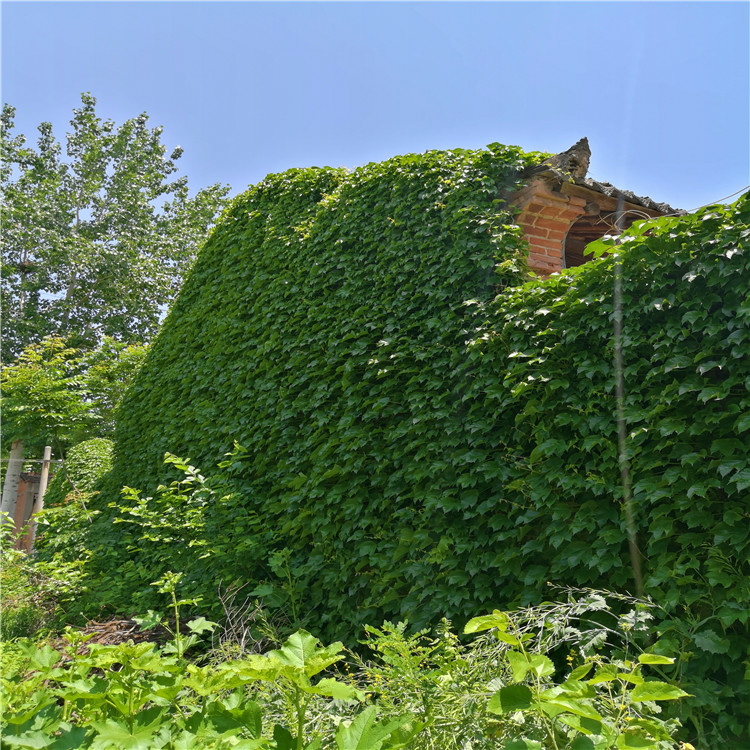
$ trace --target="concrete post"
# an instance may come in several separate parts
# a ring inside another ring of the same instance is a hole
[[[37,525],[34,516],[44,508],[44,497],[48,483],[51,458],[51,446],[45,446],[44,450],[40,481],[37,498],[34,504],[30,521],[29,542],[29,552],[33,551]]]

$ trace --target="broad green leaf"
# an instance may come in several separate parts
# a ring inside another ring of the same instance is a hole
[[[187,667],[188,677],[183,678],[183,685],[191,689],[201,696],[206,696],[226,690],[232,690],[256,679],[266,679],[272,681],[279,672],[272,670],[272,676],[249,676],[243,669],[244,661],[237,662],[226,662],[219,667],[218,671],[214,671],[209,668],[202,668],[191,664]],[[264,662],[261,666],[269,666]]]
[[[343,643],[337,642],[326,647],[320,647],[317,639],[305,630],[299,630],[287,639],[281,649],[269,651],[265,656],[271,663],[276,662],[293,669],[283,671],[288,676],[292,676],[297,670],[309,678],[341,659],[342,655]]]
[[[618,675],[618,668],[613,664],[603,664],[588,681],[592,685],[612,682],[616,680]]]
[[[503,750],[544,750],[541,742],[524,738],[507,741],[502,747]]]
[[[341,700],[349,700],[353,699],[364,700],[364,693],[354,687],[338,681],[332,678],[324,678],[309,688],[300,686],[306,692],[330,697]]]
[[[98,732],[91,745],[92,750],[104,750],[112,745],[121,750],[151,750],[153,738],[160,726],[171,723],[171,718],[162,707],[157,706],[136,714],[132,731],[130,730],[126,719],[115,720],[95,721],[90,724]]]
[[[244,728],[255,738],[260,738],[262,726],[262,715],[260,706],[254,701],[244,701],[242,705],[237,707],[231,707],[220,701],[210,703],[204,713],[207,722],[208,720],[217,733],[223,734],[229,732],[234,732]]]
[[[54,741],[54,737],[48,733],[40,730],[30,730],[19,735],[10,733],[4,731],[2,736],[3,740],[3,745],[10,747],[25,748],[31,748],[33,749],[50,747]]]
[[[335,737],[336,744],[339,750],[380,750],[387,738],[413,721],[412,717],[408,716],[398,717],[387,722],[376,723],[377,712],[375,706],[368,706],[350,722],[342,722],[337,729]],[[390,744],[389,747],[402,746]]]
[[[571,743],[568,750],[596,750],[597,747],[593,740],[588,736],[582,735],[578,735]]]
[[[734,424],[734,427],[737,432],[740,433],[744,432],[750,429],[750,410],[740,415],[736,420]]]
[[[555,669],[553,664],[549,658],[541,654],[526,654],[521,652],[511,651],[507,651],[506,656],[512,669],[513,677],[516,682],[521,682],[525,677],[528,672],[533,672],[539,677],[549,676],[554,673]]]
[[[633,702],[669,700],[673,700],[688,696],[688,693],[675,686],[659,681],[647,681],[638,685],[631,691],[630,695]]]
[[[212,632],[218,627],[217,623],[206,620],[207,619],[202,616],[188,622],[187,625],[191,632],[195,633]]]
[[[148,610],[145,616],[131,618],[139,625],[142,630],[148,630],[161,625],[164,617],[162,613],[152,610]]]
[[[540,678],[554,674],[555,670],[554,664],[552,662],[548,657],[542,654],[530,654],[528,658],[529,668]]]
[[[222,672],[229,672],[237,677],[242,682],[251,682],[255,680],[273,681],[281,674],[284,664],[275,659],[273,660],[260,655],[249,655],[240,660],[222,665]]]
[[[499,628],[493,632],[496,639],[513,646],[520,645],[521,641],[515,636]]]
[[[496,714],[504,714],[527,709],[531,707],[532,701],[532,692],[526,685],[510,685],[503,688],[494,695],[488,703],[487,710]]]
[[[637,671],[633,671],[631,672],[618,672],[616,676],[619,679],[628,684],[639,685],[645,682],[645,678]]]
[[[494,610],[492,614],[476,617],[469,620],[464,627],[464,633],[469,634],[483,631],[494,628],[497,628],[502,631],[506,630],[510,622],[508,615],[498,610]]]
[[[706,629],[697,633],[693,636],[693,640],[696,646],[703,651],[716,654],[728,653],[730,645],[730,641],[722,637],[714,631],[710,629]]]
[[[27,652],[29,656],[29,664],[31,668],[40,670],[44,672],[48,670],[58,663],[61,654],[48,644],[44,644],[43,648],[38,648],[33,645],[29,645]]]
[[[543,710],[546,704],[554,707],[554,715],[556,716],[562,712],[567,712],[589,719],[597,721],[601,721],[603,716],[595,709],[590,701],[582,700],[578,700],[561,695],[554,697],[545,697],[541,697]]]
[[[54,721],[62,714],[56,704],[57,700],[54,695],[46,691],[40,692],[33,699],[32,705],[25,704],[24,708],[16,712],[8,709],[6,699],[2,716],[3,723],[17,726],[25,724],[33,719],[40,720],[40,717],[51,714],[51,721]]]
[[[594,666],[594,662],[589,662],[579,666],[572,670],[566,681],[576,681],[584,679],[587,676]]]
[[[632,718],[628,723],[629,728],[644,730],[658,740],[669,741],[673,738],[668,730],[669,725],[659,720],[653,720],[646,718]]]
[[[643,653],[638,656],[638,661],[642,664],[648,664],[652,665],[661,664],[673,664],[675,660],[674,658],[652,653]]]
[[[259,586],[254,588],[250,593],[250,595],[262,598],[271,594],[276,590],[274,586],[270,584],[263,584]]]
[[[585,682],[577,680],[573,680],[569,679],[552,689],[557,692],[556,693],[567,697],[580,698],[592,698],[596,695],[596,691],[593,685],[589,682]]]
[[[647,735],[636,732],[628,732],[618,735],[614,746],[620,750],[633,750],[651,748],[655,750],[659,747],[659,743],[651,738]]]
[[[600,735],[602,731],[602,722],[598,720],[576,714],[561,713],[558,717],[558,721],[578,731],[585,735]]]
[[[69,726],[65,729],[61,728],[54,739],[53,743],[49,746],[50,750],[80,750],[89,746],[92,736],[88,734],[87,728],[79,726]]]
[[[285,727],[275,723],[273,733],[273,738],[276,744],[276,750],[296,750],[296,740],[289,730]]]
[[[508,651],[505,655],[511,667],[513,678],[515,682],[522,682],[531,668],[528,659],[524,653],[513,651]]]

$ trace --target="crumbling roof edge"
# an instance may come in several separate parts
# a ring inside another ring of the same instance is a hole
[[[684,215],[688,212],[682,209],[676,209],[666,203],[655,201],[647,196],[639,196],[628,190],[622,190],[607,182],[601,182],[588,177],[582,179],[578,178],[574,178],[575,184],[585,187],[611,198],[618,198],[621,194],[623,199],[632,204],[639,205],[651,210],[656,211],[663,215]]]
[[[523,172],[523,178],[527,179],[535,176],[556,184],[559,189],[564,183],[571,183],[604,195],[612,199],[622,198],[631,204],[640,206],[663,215],[684,215],[688,212],[681,209],[676,209],[666,203],[656,201],[646,196],[638,196],[631,191],[619,189],[610,183],[598,181],[587,176],[591,153],[588,140],[585,136],[567,150],[546,159],[539,164],[528,168]]]

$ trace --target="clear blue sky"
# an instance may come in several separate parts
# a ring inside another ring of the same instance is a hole
[[[46,2],[2,0],[2,100],[17,107],[17,130],[34,139],[39,122],[51,121],[60,140],[84,90],[98,97],[98,114],[120,122],[145,110],[154,125],[163,125],[165,145],[185,148],[180,167],[194,189],[217,182],[230,184],[236,193],[270,173],[307,165],[355,166],[398,154],[453,147],[478,148],[492,142],[518,145],[527,150],[562,151],[586,134],[592,147],[591,176],[687,210],[723,197],[750,184],[750,3],[738,2]]]

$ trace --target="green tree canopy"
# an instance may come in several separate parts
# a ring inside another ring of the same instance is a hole
[[[178,146],[169,155],[161,141],[162,127],[149,128],[145,112],[117,127],[112,120],[102,120],[95,112],[96,98],[83,93],[81,107],[74,110],[66,147],[67,160],[63,159],[61,145],[53,136],[51,123],[41,123],[36,149],[27,145],[24,136],[13,134],[15,108],[5,104],[2,113],[0,195],[3,205],[2,230],[2,303],[4,312],[2,354],[5,362],[16,358],[25,347],[51,335],[67,337],[71,345],[92,348],[106,336],[128,343],[149,341],[154,335],[165,310],[171,303],[219,211],[225,206],[229,188],[216,184],[190,197],[186,177],[172,178],[183,150]]]
[[[129,345],[107,337],[95,350],[85,351],[71,346],[61,337],[46,337],[40,343],[27,346],[14,363],[2,368],[0,379],[3,403],[2,435],[5,443],[22,439],[28,449],[39,450],[46,444],[54,444],[59,456],[69,446],[91,437],[110,437],[114,431],[114,414],[131,380],[145,359],[147,347],[143,345]]]

